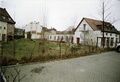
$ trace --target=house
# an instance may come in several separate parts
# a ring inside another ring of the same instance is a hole
[[[74,31],[73,29],[69,30],[65,31],[67,30],[63,31],[58,31],[54,29],[49,29],[50,31],[48,35],[48,40],[53,41],[59,41],[66,42],[73,43],[73,39]]]
[[[12,40],[12,39],[14,35],[15,22],[9,14],[5,8],[0,8],[0,41],[5,41]]]
[[[56,35],[57,30],[55,28],[51,28],[49,29],[46,27],[42,27],[42,37],[40,37],[48,40],[52,40],[52,36]],[[49,35],[50,36],[51,34],[51,38],[51,39],[50,39]]]
[[[15,39],[19,39],[24,38],[25,34],[25,30],[20,28],[15,28],[15,35],[14,33]]]
[[[80,44],[79,43],[87,45],[91,45],[101,47],[104,45],[104,47],[108,47],[112,48],[116,46],[116,43],[120,42],[120,34],[117,30],[112,24],[108,22],[104,22],[104,33],[103,30],[103,26],[102,22],[103,23],[102,21],[89,18],[83,18],[79,24],[78,25],[76,29],[75,28],[74,39],[74,43]],[[104,42],[103,39],[103,32],[104,34]]]
[[[42,27],[39,22],[33,21],[35,22],[32,22],[28,24],[25,26],[24,25],[25,31],[25,38],[34,39],[40,39],[41,35]]]
[[[51,41],[56,41],[60,42],[59,41],[72,43],[79,44],[90,45],[92,46],[103,47],[104,44],[104,47],[108,47],[111,48],[115,47],[118,42],[120,42],[120,33],[112,24],[108,22],[104,22],[104,31],[103,28],[103,22],[101,20],[97,20],[89,18],[83,18],[80,22],[76,28],[70,27],[64,31],[58,31],[54,28],[49,29],[46,27],[44,27],[35,22],[33,22],[26,26],[26,31],[25,29],[26,33],[25,36],[26,38],[37,39],[45,39]],[[103,32],[104,34],[104,39],[103,36]]]

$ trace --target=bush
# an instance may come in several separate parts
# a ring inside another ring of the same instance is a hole
[[[17,59],[10,57],[3,57],[1,61],[3,66],[12,65],[17,63],[19,61]]]
[[[20,62],[23,63],[27,63],[31,61],[30,58],[29,58],[25,56],[23,57],[22,57]]]
[[[80,46],[72,45],[70,48],[71,53],[74,54],[79,50],[80,50]]]

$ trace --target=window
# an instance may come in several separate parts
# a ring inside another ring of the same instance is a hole
[[[54,36],[54,40],[56,40],[56,36]]]
[[[6,29],[6,27],[3,28]]]
[[[105,34],[108,35],[108,33]]]
[[[64,36],[61,36],[61,40],[62,42],[64,38],[62,37]]]
[[[112,36],[112,33],[110,33],[110,36]]]
[[[59,39],[59,35],[57,39],[59,42],[60,37]]]
[[[86,24],[83,24],[83,27],[85,31],[86,29]]]
[[[111,41],[110,45],[113,46],[114,38],[111,38]]]
[[[50,38],[51,40],[51,35]]]
[[[117,33],[116,36],[117,38]]]
[[[70,37],[66,36],[66,41],[69,42],[69,38]]]

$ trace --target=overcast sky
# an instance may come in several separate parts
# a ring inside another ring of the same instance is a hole
[[[101,4],[100,0],[3,0],[4,1],[0,6],[5,7],[16,22],[16,26],[21,28],[30,22],[35,21],[39,21],[42,25],[44,20],[48,27],[53,27],[59,30],[64,30],[68,27],[74,25],[74,24],[77,25],[83,17],[95,18],[96,19],[101,19],[100,15],[100,4]],[[111,9],[108,11],[112,13],[113,14],[109,17],[114,17],[116,19],[120,19],[120,0],[109,0],[108,5],[108,7],[111,6]],[[117,27],[116,28],[120,30],[120,20],[113,24]],[[0,0],[1,2],[2,0]]]

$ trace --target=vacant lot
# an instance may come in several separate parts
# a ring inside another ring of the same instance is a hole
[[[12,41],[3,43],[3,49],[1,50],[0,51],[4,52],[3,53],[3,57],[4,65],[9,64],[7,63],[12,64],[14,64],[18,62],[21,63],[33,62],[44,61],[52,60],[57,59],[62,59],[76,57],[84,56],[89,55],[92,53],[96,53],[97,51],[97,53],[101,52],[101,49],[95,48],[97,47],[89,46],[77,45],[69,43],[57,42],[52,42],[44,40],[32,40],[26,39],[23,39],[19,40],[15,40],[14,42]]]

